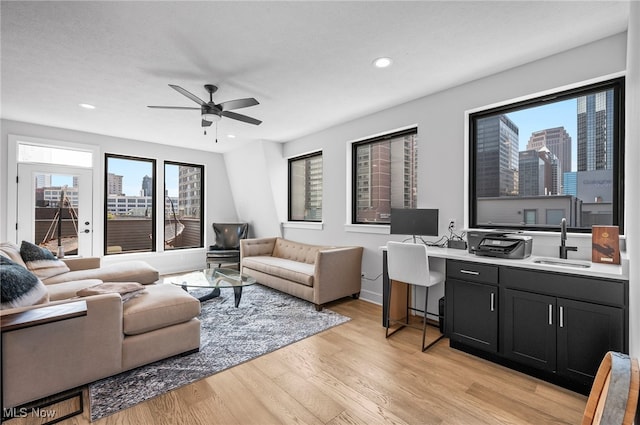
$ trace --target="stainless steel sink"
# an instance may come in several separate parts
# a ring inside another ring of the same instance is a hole
[[[591,263],[586,261],[570,260],[561,259],[555,258],[547,258],[541,257],[534,260],[533,262],[539,264],[543,264],[548,265],[565,267],[572,268],[591,268]]]

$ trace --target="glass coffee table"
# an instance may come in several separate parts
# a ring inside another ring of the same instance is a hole
[[[206,269],[202,271],[193,272],[179,276],[173,276],[165,278],[163,282],[180,286],[186,291],[190,288],[210,288],[211,292],[197,298],[202,302],[220,296],[220,288],[233,288],[234,293],[235,307],[239,305],[241,298],[243,287],[255,284],[256,280],[252,277],[241,273],[237,270],[222,268],[214,268],[212,269]]]

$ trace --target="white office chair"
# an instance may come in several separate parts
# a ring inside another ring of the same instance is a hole
[[[430,287],[445,281],[444,274],[436,271],[429,271],[427,248],[424,244],[392,242],[387,242],[387,257],[388,273],[390,281],[388,292],[388,299],[386,315],[386,336],[387,338],[406,326],[413,327],[409,323],[409,310],[423,313],[424,317],[422,329],[423,333],[422,340],[422,351],[425,351],[445,336],[442,335],[425,347],[425,343],[427,318],[427,311],[429,288]],[[425,307],[424,311],[409,306],[409,290],[407,294],[406,322],[394,320],[394,324],[401,324],[402,326],[389,333],[389,327],[392,321],[390,315],[391,296],[393,283],[392,281],[402,282],[410,285],[425,287]]]

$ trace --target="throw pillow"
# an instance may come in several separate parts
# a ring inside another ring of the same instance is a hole
[[[20,253],[23,260],[29,269],[41,279],[46,279],[64,273],[71,271],[64,262],[58,259],[48,250],[26,241],[22,241],[20,249]]]
[[[20,265],[3,256],[0,256],[0,280],[2,283],[0,286],[0,309],[28,306],[49,302],[49,295],[47,289],[38,277]]]
[[[124,302],[139,295],[144,292],[145,288],[142,284],[135,282],[108,282],[86,288],[79,291],[75,294],[81,297],[103,294],[110,293],[120,293],[122,300]]]

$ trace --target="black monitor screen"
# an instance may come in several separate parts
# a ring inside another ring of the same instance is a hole
[[[391,213],[390,234],[398,234],[420,236],[438,236],[438,209],[396,209],[392,208]]]

